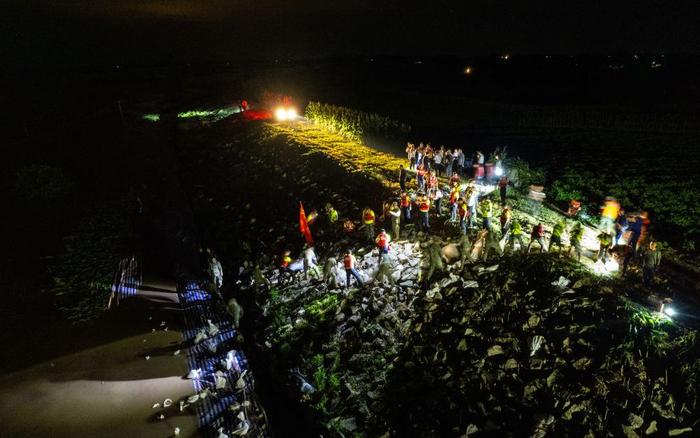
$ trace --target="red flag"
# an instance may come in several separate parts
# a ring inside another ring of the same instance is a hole
[[[300,231],[303,234],[308,245],[313,245],[313,240],[304,209],[303,205],[300,201],[299,221]]]

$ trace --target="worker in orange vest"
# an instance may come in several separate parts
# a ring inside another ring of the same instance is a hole
[[[351,279],[351,276],[355,278],[359,286],[363,288],[363,283],[357,270],[356,269],[356,260],[350,249],[345,254],[343,260],[344,267],[346,272],[346,288],[349,288]]]
[[[417,201],[420,217],[421,229],[425,232],[429,231],[429,219],[430,201],[428,197],[423,194]]]
[[[378,234],[375,240],[379,253],[378,260],[378,264],[381,264],[382,259],[384,254],[388,254],[390,247],[389,242],[390,244],[391,239],[390,235],[386,233],[385,229],[380,229]]]
[[[424,191],[425,189],[425,179],[426,173],[427,173],[423,164],[419,164],[417,168],[416,175],[416,180],[419,192],[420,191]]]
[[[375,235],[375,213],[371,208],[367,207],[362,211],[362,220],[366,230],[367,240],[372,241]]]
[[[435,171],[431,171],[430,174],[428,181],[428,190],[430,191],[436,189],[438,185],[438,179],[436,175]]]
[[[402,213],[402,221],[406,221],[408,223],[411,219],[411,198],[406,192],[402,192],[400,199],[400,205]]]
[[[577,200],[573,199],[572,198],[569,202],[569,207],[567,213],[569,216],[573,217],[577,216],[577,215],[580,210],[581,206],[581,202]]]

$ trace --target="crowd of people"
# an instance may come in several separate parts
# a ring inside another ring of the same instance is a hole
[[[362,210],[359,229],[351,219],[339,220],[339,213],[330,203],[325,206],[327,225],[354,237],[356,231],[363,230],[365,244],[375,245],[379,254],[379,271],[383,272],[381,261],[390,250],[390,242],[405,238],[407,233],[420,240],[428,238],[434,233],[462,235],[462,248],[479,248],[479,257],[485,258],[495,254],[499,256],[509,252],[555,252],[563,256],[573,256],[579,261],[584,257],[589,257],[605,269],[613,258],[620,264],[624,275],[635,260],[642,266],[644,285],[652,285],[660,259],[660,253],[655,242],[647,237],[648,218],[643,214],[625,214],[615,199],[607,198],[602,208],[597,239],[598,249],[592,254],[586,254],[584,239],[587,228],[578,218],[580,203],[573,199],[569,210],[550,230],[541,222],[531,223],[531,217],[515,211],[507,196],[513,185],[501,166],[506,150],[496,149],[485,164],[485,155],[479,151],[468,157],[462,149],[434,148],[429,145],[408,143],[406,150],[408,166],[401,165],[398,170],[399,191],[382,205],[378,215],[369,205]],[[295,266],[289,251],[282,255],[280,266],[281,272],[290,277],[297,271],[303,270],[308,275],[320,277],[313,246],[306,246],[300,263]],[[353,279],[363,286],[354,254],[349,250],[341,259],[346,272],[346,288]],[[490,172],[483,169],[489,164],[498,171]],[[329,275],[324,268],[324,276],[327,281]]]

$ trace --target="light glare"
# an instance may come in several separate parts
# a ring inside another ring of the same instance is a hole
[[[275,110],[275,118],[279,121],[286,121],[288,118],[288,114],[286,109],[281,107],[280,107]]]
[[[279,121],[286,121],[295,120],[298,116],[297,109],[293,108],[278,107],[275,111],[275,119]]]

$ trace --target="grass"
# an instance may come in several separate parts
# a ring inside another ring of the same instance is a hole
[[[388,153],[380,152],[355,140],[351,140],[338,133],[331,132],[324,128],[310,123],[301,122],[293,124],[271,123],[267,125],[271,133],[284,135],[305,146],[312,152],[318,152],[326,155],[334,159],[349,173],[364,173],[380,182],[389,189],[398,189],[398,173],[399,165],[406,165],[405,160]]]

